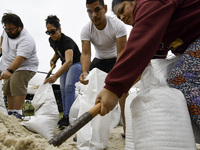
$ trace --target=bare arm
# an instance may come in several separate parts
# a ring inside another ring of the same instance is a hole
[[[125,48],[126,43],[127,39],[126,41],[126,35],[118,38],[117,39],[117,60],[119,57],[123,52]]]
[[[1,35],[0,47],[0,53],[2,52],[2,48],[1,45],[2,47],[3,38]]]
[[[87,84],[88,82],[89,81],[85,81],[85,79],[88,74],[91,63],[91,46],[90,41],[82,41],[82,48],[81,61],[82,73],[79,78],[79,81],[84,84]]]
[[[59,55],[58,57],[55,53],[54,55],[50,61],[50,65],[52,68],[53,65],[56,66],[56,63],[59,58]]]
[[[22,64],[26,59],[26,58],[21,56],[17,56],[13,61],[9,67],[7,68],[13,70],[13,72],[17,70]],[[9,79],[11,76],[12,75],[9,71],[5,70],[6,71],[2,72],[1,77],[1,79]]]
[[[56,73],[45,80],[44,83],[50,82],[48,83],[53,83],[64,73],[68,70],[73,63],[73,50],[71,49],[69,49],[65,51],[65,62]]]

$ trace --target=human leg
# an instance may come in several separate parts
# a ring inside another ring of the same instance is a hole
[[[23,105],[26,97],[28,83],[30,80],[35,74],[35,72],[23,70],[22,71],[18,71],[13,74],[10,79],[6,80],[6,81],[3,88],[4,92],[4,94],[7,98],[8,104],[8,114],[11,114],[14,112],[18,113],[19,115],[23,115],[22,112]],[[9,111],[12,112],[12,113],[9,113]]]
[[[61,75],[60,80],[60,84],[61,96],[62,100],[63,112],[65,112],[65,101],[64,101],[66,96],[65,91],[66,84],[65,86],[67,73],[66,71],[65,73]]]
[[[128,95],[128,93],[124,93],[120,99],[119,101],[121,112],[122,119],[123,123],[123,130],[122,137],[125,138],[126,132],[126,126],[125,115],[124,110],[125,106],[125,102]]]
[[[192,43],[187,49],[184,53],[171,71],[170,75],[168,79],[169,86],[177,89],[181,90],[185,97],[191,118],[195,123],[198,127],[200,131],[200,83],[199,85],[200,77],[200,37]]]
[[[81,73],[81,67],[80,63],[76,63],[74,64],[69,68],[68,73],[66,79],[66,85],[65,90],[66,98],[65,96],[66,108],[65,115],[69,115],[69,113],[71,106],[73,103],[75,99],[75,83],[79,81],[79,77]]]
[[[22,110],[25,98],[27,97],[25,96],[7,96],[7,100],[9,104],[8,107],[8,109],[15,110]]]
[[[63,117],[58,123],[59,127],[65,126],[69,125],[69,115],[70,109],[75,99],[75,83],[79,81],[79,77],[81,73],[81,67],[80,63],[76,63],[72,65],[66,73],[62,75],[60,82],[62,82],[61,85],[62,102],[63,106],[63,113],[64,111]]]

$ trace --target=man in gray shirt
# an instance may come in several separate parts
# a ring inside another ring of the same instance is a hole
[[[21,120],[23,116],[22,109],[24,103],[27,91],[27,86],[30,79],[34,76],[37,71],[39,63],[38,58],[36,52],[36,47],[34,39],[32,37],[23,26],[23,24],[19,16],[15,14],[9,13],[4,13],[1,21],[3,25],[4,30],[1,36],[1,46],[2,56],[0,64],[0,68],[2,72],[0,78],[0,80],[4,78],[3,93],[7,97],[8,105],[8,115],[13,115]]]

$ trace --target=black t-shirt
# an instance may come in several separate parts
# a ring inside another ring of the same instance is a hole
[[[51,36],[49,39],[50,45],[54,50],[56,54],[56,56],[57,54],[62,62],[62,65],[65,61],[65,51],[69,49],[72,49],[73,51],[73,63],[80,62],[80,58],[81,54],[79,49],[77,45],[71,38],[67,36],[62,33],[61,36],[61,37],[60,41],[56,41],[52,40]]]

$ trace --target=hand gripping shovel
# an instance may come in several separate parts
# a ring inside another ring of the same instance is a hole
[[[78,118],[70,125],[68,126],[63,130],[52,138],[49,142],[49,144],[53,144],[55,146],[59,146],[66,140],[70,137],[80,129],[90,121],[97,115],[99,114],[101,106],[101,103],[99,103],[97,104],[87,112],[86,112],[83,114]]]

